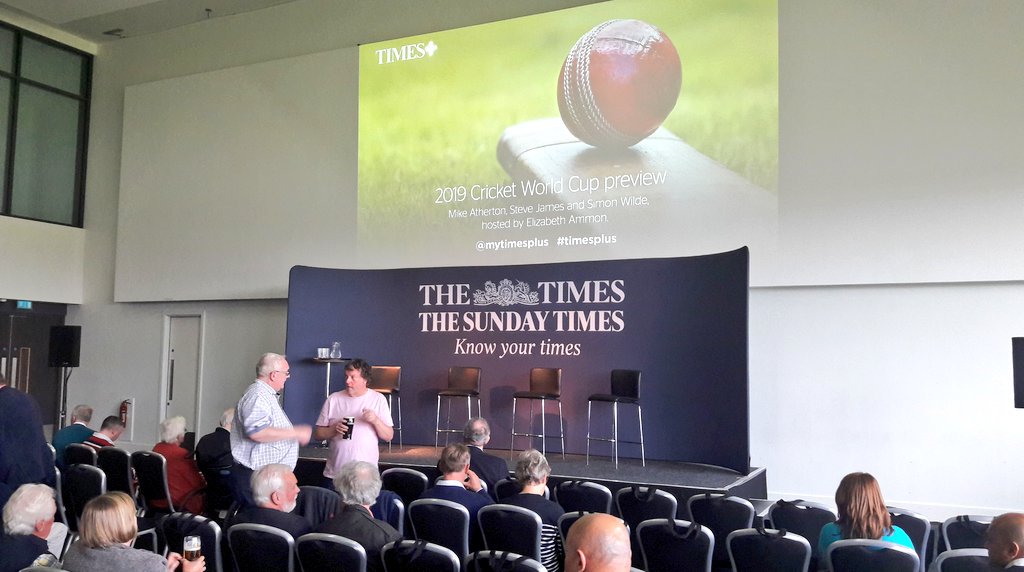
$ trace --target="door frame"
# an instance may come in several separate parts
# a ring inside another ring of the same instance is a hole
[[[199,337],[198,344],[196,389],[195,402],[195,417],[192,421],[193,429],[197,435],[204,435],[201,425],[203,382],[203,373],[205,369],[205,342],[206,310],[198,312],[165,313],[163,317],[163,327],[160,369],[160,382],[158,398],[158,410],[159,414],[155,429],[159,432],[159,424],[166,416],[167,408],[166,399],[169,382],[169,349],[172,318],[199,318]]]

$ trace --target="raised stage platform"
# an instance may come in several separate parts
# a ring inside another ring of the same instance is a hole
[[[680,507],[680,516],[685,516],[683,507],[690,496],[706,493],[723,493],[745,498],[752,501],[767,499],[766,468],[752,468],[750,473],[745,475],[730,469],[702,464],[648,460],[645,468],[638,459],[620,457],[619,466],[616,470],[613,458],[591,455],[589,467],[584,456],[568,454],[564,458],[558,453],[548,453],[547,458],[553,470],[548,483],[552,488],[564,480],[587,480],[607,486],[614,494],[618,489],[637,484],[656,487],[676,496]],[[431,480],[437,476],[436,464],[442,449],[429,446],[413,446],[399,447],[395,445],[389,452],[386,446],[381,449],[380,468],[404,467],[422,470]],[[322,448],[302,448],[296,471],[299,484],[313,484],[322,478],[323,463],[328,451]],[[487,448],[487,452],[505,459],[510,469],[514,469],[514,462],[509,460],[509,450]],[[754,502],[759,511],[763,502]]]

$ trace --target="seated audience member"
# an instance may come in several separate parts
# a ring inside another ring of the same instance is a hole
[[[383,568],[380,552],[384,545],[402,538],[401,534],[388,523],[374,519],[369,508],[375,501],[381,491],[381,478],[375,466],[365,461],[353,461],[341,466],[334,480],[335,487],[344,504],[339,513],[319,527],[318,532],[334,534],[350,539],[358,543],[365,549],[367,557],[367,570],[371,572],[382,572]]]
[[[199,471],[195,461],[189,458],[189,452],[180,445],[184,441],[186,423],[184,417],[176,416],[164,420],[161,424],[161,442],[153,446],[153,451],[163,456],[166,460],[168,486],[175,509],[201,514],[204,508],[204,498],[201,492],[205,485],[205,480]],[[153,503],[158,507],[160,503]]]
[[[469,513],[469,551],[485,550],[481,534],[477,521],[478,509],[493,503],[478,476],[469,468],[470,454],[465,444],[450,444],[443,449],[438,465],[442,478],[432,487],[424,491],[419,498],[428,499],[440,499],[455,502],[466,507]]]
[[[248,523],[268,525],[288,532],[295,539],[311,531],[310,523],[304,518],[293,513],[299,491],[297,480],[289,466],[281,464],[268,464],[253,473],[250,483],[255,505],[244,506],[230,521],[230,525]]]
[[[0,572],[15,572],[30,566],[54,566],[58,561],[56,554],[60,554],[60,547],[54,552],[47,543],[53,527],[56,504],[54,498],[54,490],[43,484],[27,484],[19,487],[12,495],[3,508],[3,533],[0,537]]]
[[[509,472],[505,459],[485,452],[484,448],[489,442],[491,434],[489,424],[483,417],[476,417],[468,420],[463,429],[463,437],[471,456],[470,469],[474,471],[484,483],[493,500],[497,500],[495,484],[499,481],[509,477]]]
[[[565,512],[559,504],[543,497],[544,492],[551,470],[546,458],[538,450],[530,449],[523,452],[519,457],[515,471],[516,480],[523,487],[520,493],[502,501],[503,503],[528,509],[539,515],[542,523],[541,544],[541,562],[549,572],[561,572],[564,556],[559,533],[558,520]]]
[[[71,424],[56,432],[53,437],[52,442],[55,452],[57,466],[63,470],[65,468],[64,457],[65,450],[69,444],[78,443],[84,443],[95,432],[87,426],[91,420],[93,409],[89,406],[81,404],[74,407],[71,414]]]
[[[195,460],[201,470],[226,468],[230,468],[233,463],[230,442],[230,433],[235,412],[234,408],[229,408],[222,413],[218,427],[212,432],[202,437],[198,442],[195,448]]]
[[[231,467],[233,463],[230,441],[230,434],[235,412],[234,408],[229,408],[222,413],[219,425],[214,431],[202,437],[195,446],[195,459],[207,482],[206,499],[207,510],[212,511],[225,510],[229,508],[234,497],[232,490],[234,482],[231,475]]]
[[[122,434],[125,428],[118,416],[108,416],[103,420],[100,430],[95,432],[82,443],[98,450],[103,447],[112,447]]]
[[[151,551],[131,548],[137,532],[136,504],[126,493],[112,492],[93,498],[85,505],[79,524],[80,539],[72,544],[65,556],[63,568],[72,572],[169,572],[175,570],[186,572],[201,572],[205,570],[205,556],[193,561],[184,561],[179,553],[171,552],[166,558]]]
[[[628,572],[631,567],[631,554],[630,541],[626,526],[622,520],[604,513],[592,513],[584,516],[575,522],[570,529],[566,538],[565,553],[565,572]]]
[[[1024,570],[1024,513],[1007,513],[994,518],[987,531],[985,545],[988,551],[989,563],[993,568],[1015,570],[1019,569]]]
[[[868,473],[857,472],[846,475],[841,481],[834,496],[838,510],[838,520],[823,527],[819,537],[818,548],[822,558],[821,564],[825,565],[824,558],[829,545],[838,540],[851,539],[875,539],[896,543],[914,550],[913,543],[909,537],[899,526],[893,525],[876,479]]]

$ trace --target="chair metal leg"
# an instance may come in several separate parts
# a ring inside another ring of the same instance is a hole
[[[445,442],[446,447],[449,441],[449,432],[447,432],[451,430],[451,420],[452,398],[448,396],[447,401],[446,421]]]
[[[637,406],[638,408],[638,415],[640,435],[640,440],[642,459],[642,466],[645,467],[646,465],[645,458],[644,441],[643,432],[642,409],[638,402]]]
[[[587,428],[586,445],[586,463],[589,467],[589,459],[591,436],[591,411],[592,401],[588,400]]]

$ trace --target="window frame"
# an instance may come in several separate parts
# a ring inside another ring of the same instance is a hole
[[[94,55],[0,20],[0,27],[13,33],[12,70],[0,70],[0,77],[10,81],[9,107],[7,111],[8,129],[6,136],[6,153],[0,158],[4,163],[0,207],[0,216],[4,216],[53,224],[82,228],[84,220],[85,189],[88,148],[89,119],[91,104],[92,74]],[[22,85],[28,86],[74,100],[78,103],[79,111],[76,139],[75,168],[71,222],[47,220],[11,213],[13,199],[14,165],[16,151],[20,94]],[[82,67],[80,80],[80,95],[22,76],[22,54],[25,37],[82,58]]]

